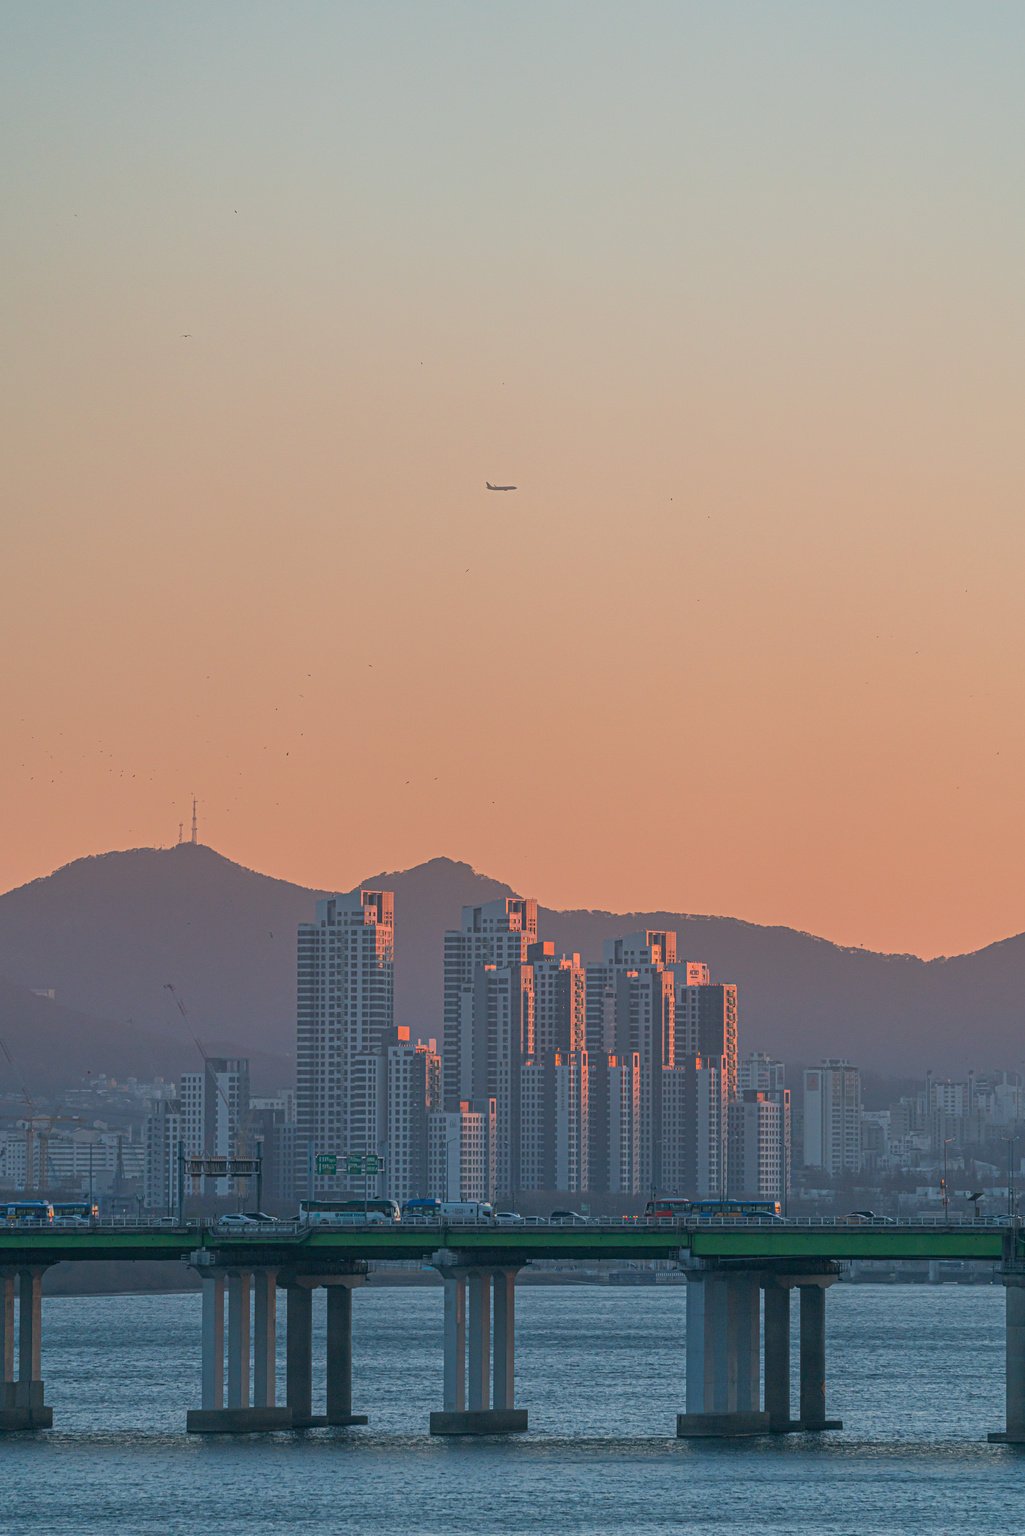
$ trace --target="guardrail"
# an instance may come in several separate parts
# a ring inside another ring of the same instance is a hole
[[[1021,1231],[1022,1218],[1002,1216],[978,1219],[960,1214],[928,1214],[902,1219],[854,1216],[806,1217],[714,1216],[662,1218],[630,1217],[601,1217],[553,1221],[540,1217],[481,1222],[459,1217],[409,1217],[398,1223],[360,1220],[358,1212],[352,1219],[309,1223],[295,1218],[240,1222],[217,1216],[189,1217],[183,1223],[172,1217],[109,1216],[94,1218],[55,1218],[53,1222],[41,1222],[35,1218],[0,1221],[0,1230],[37,1231],[219,1231],[223,1233],[296,1235],[323,1230],[465,1229],[469,1231],[493,1231],[533,1229],[560,1230],[721,1230],[835,1229],[916,1230]]]

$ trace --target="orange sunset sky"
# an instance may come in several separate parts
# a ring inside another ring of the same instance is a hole
[[[266,873],[335,888],[445,852],[556,905],[681,909],[791,924],[846,943],[929,954],[966,950],[1025,928],[1021,877],[1025,748],[1022,684],[1025,9],[936,3],[388,3],[8,5],[0,27],[4,342],[0,889],[89,852],[174,841],[197,793],[203,841]]]

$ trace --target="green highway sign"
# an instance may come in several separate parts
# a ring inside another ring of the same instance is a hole
[[[358,1175],[364,1173],[363,1158],[360,1154],[349,1154],[346,1160],[346,1173],[349,1175]]]
[[[335,1175],[337,1172],[337,1154],[317,1154],[315,1161],[315,1169],[317,1175]]]
[[[382,1160],[377,1154],[367,1154],[363,1159],[365,1175],[374,1176],[380,1173],[382,1165]]]

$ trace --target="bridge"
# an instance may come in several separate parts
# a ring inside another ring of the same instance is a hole
[[[443,1404],[431,1417],[430,1432],[452,1436],[526,1431],[528,1412],[515,1406],[515,1287],[517,1274],[533,1261],[582,1262],[660,1260],[680,1267],[687,1279],[686,1402],[675,1427],[679,1437],[729,1437],[842,1428],[826,1409],[826,1294],[846,1261],[964,1260],[991,1263],[1004,1285],[1006,1302],[1006,1427],[988,1438],[1025,1445],[1025,1233],[1017,1223],[748,1222],[579,1222],[565,1225],[404,1223],[309,1227],[288,1221],[233,1228],[198,1222],[37,1226],[11,1224],[0,1229],[0,1431],[48,1428],[54,1419],[41,1376],[42,1278],[46,1268],[60,1261],[171,1260],[191,1265],[202,1279],[202,1405],[188,1412],[187,1429],[203,1433],[234,1433],[367,1423],[366,1415],[353,1412],[352,1312],[354,1294],[365,1282],[369,1262],[413,1262],[435,1268],[442,1280]],[[313,1413],[312,1295],[321,1286],[327,1291],[326,1413]],[[285,1291],[285,1402],[276,1379],[277,1289]],[[796,1292],[799,1307],[798,1412],[792,1412],[791,1301]]]

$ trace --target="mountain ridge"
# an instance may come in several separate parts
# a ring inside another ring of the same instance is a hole
[[[129,1017],[162,1036],[181,1032],[165,982],[175,983],[200,1039],[230,1039],[255,1052],[291,1057],[294,1046],[295,927],[313,917],[317,900],[333,892],[298,885],[247,867],[200,843],[171,848],[118,850],[82,857],[0,896],[0,975],[23,987],[55,987],[58,1002],[97,1021]],[[605,938],[647,927],[676,928],[680,958],[708,960],[716,977],[741,986],[741,1047],[762,1049],[796,1062],[843,1054],[874,1070],[961,1071],[969,1065],[1017,1068],[1021,1064],[1025,986],[1025,935],[1014,935],[960,956],[922,957],[846,946],[798,929],[729,917],[655,910],[617,913],[595,907],[560,910],[539,906],[539,933],[561,949],[597,960]],[[396,1018],[424,1036],[441,1033],[441,935],[459,922],[460,907],[515,893],[513,886],[440,854],[406,870],[380,872],[359,883],[396,892]]]

